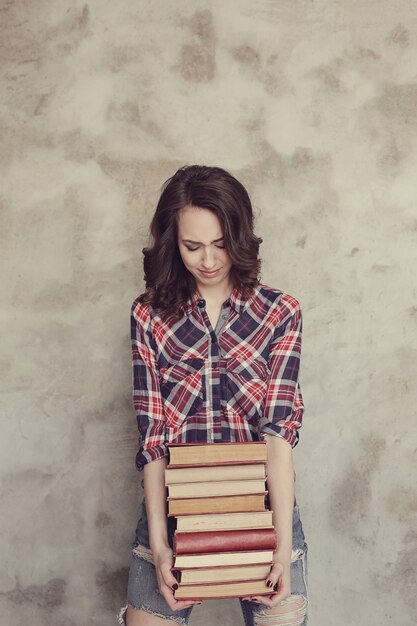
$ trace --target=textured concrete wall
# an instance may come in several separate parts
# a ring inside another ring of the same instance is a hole
[[[307,411],[296,458],[298,494],[310,547],[311,625],[410,626],[415,623],[416,501],[414,494],[417,355],[416,334],[417,8],[411,0],[331,0],[133,1],[2,0],[0,4],[1,48],[1,267],[2,271],[1,444],[2,495],[0,593],[1,625],[30,623],[34,626],[110,626],[123,597],[141,486],[133,465],[137,434],[130,398],[130,353],[128,321],[130,303],[141,289],[140,252],[161,183],[182,164],[203,163],[227,167],[247,185],[256,207],[259,234],[263,237],[264,281],[296,295],[304,305],[305,333],[302,382]],[[205,604],[196,611],[193,625],[240,623],[238,606],[233,602]]]

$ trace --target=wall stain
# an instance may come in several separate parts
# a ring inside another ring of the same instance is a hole
[[[61,56],[68,55],[77,50],[82,41],[91,34],[90,23],[90,10],[88,4],[84,4],[81,10],[75,9],[74,14],[72,8],[67,9],[67,18],[63,20],[55,26],[47,29],[45,33],[45,40],[53,42],[55,46],[54,50]]]
[[[381,274],[385,274],[391,270],[392,270],[392,266],[383,264],[374,264],[371,266],[371,270],[376,273]]]
[[[298,239],[297,239],[296,243],[296,247],[298,247],[304,249],[307,240],[307,236],[305,235]]]
[[[347,466],[342,473],[342,478],[335,482],[330,496],[329,517],[331,527],[338,532],[349,536],[359,545],[363,545],[363,538],[356,532],[359,524],[366,519],[372,497],[370,482],[373,473],[377,470],[382,452],[386,446],[385,440],[372,434],[362,445],[362,450],[359,449],[357,458],[349,460]]]
[[[124,46],[113,46],[106,48],[103,54],[103,62],[102,60],[103,67],[108,69],[113,72],[118,72],[125,69],[130,63],[140,63],[143,55],[141,48],[137,46],[122,45]],[[141,75],[141,83],[143,87],[145,77]]]
[[[349,58],[353,60],[377,60],[381,58],[379,54],[377,54],[374,50],[360,46],[353,49],[349,54]]]
[[[306,168],[310,168],[315,162],[315,156],[313,151],[309,148],[301,147],[296,147],[292,156],[291,157],[291,166],[296,170],[301,170]]]
[[[204,10],[196,11],[192,17],[189,21],[189,26],[191,31],[200,39],[202,43],[211,44],[213,39],[214,30],[213,23],[213,16],[211,12],[207,9]]]
[[[181,57],[179,66],[174,66],[174,69],[179,69],[183,79],[189,82],[206,82],[211,81],[214,77],[216,68],[215,59],[215,31],[212,13],[207,9],[196,12],[188,23],[190,30],[198,41],[188,44],[183,44],[181,51]]]
[[[232,56],[239,62],[243,65],[251,69],[255,70],[259,70],[260,66],[260,56],[258,52],[252,47],[248,45],[242,45],[232,49]]]
[[[409,488],[404,485],[397,485],[384,499],[385,507],[388,512],[399,520],[405,522],[410,520],[410,516],[414,516],[417,512],[417,503],[415,496]]]
[[[262,61],[261,54],[253,47],[247,44],[242,44],[231,49],[231,55],[245,70],[249,71],[252,78],[260,82],[267,93],[275,97],[281,96],[285,89],[285,80],[279,68],[274,69],[272,66],[279,59],[277,54],[270,55],[266,60],[265,64],[267,69],[262,68]]]
[[[108,118],[110,121],[114,120],[123,121],[138,126],[140,126],[142,122],[142,118],[141,114],[139,110],[139,105],[137,101],[129,101],[127,100],[120,103],[111,103],[108,110]]]
[[[75,26],[80,30],[84,30],[85,29],[89,26],[90,20],[90,10],[88,4],[85,4],[82,9],[82,10],[76,17],[74,21]]]
[[[275,54],[270,55],[266,60],[267,65],[269,65],[273,64],[277,61],[279,57],[277,53],[273,53]]]
[[[306,219],[317,222],[323,217],[327,217],[338,211],[338,198],[334,190],[328,183],[328,177],[331,170],[331,163],[328,154],[315,152],[310,148],[299,146],[289,155],[280,153],[264,138],[263,125],[259,120],[254,119],[250,126],[246,126],[252,134],[252,147],[253,161],[257,163],[257,168],[251,166],[242,168],[234,173],[247,183],[248,188],[255,187],[266,181],[269,185],[273,180],[285,189],[287,186],[293,190],[317,186],[317,180],[321,180],[325,190],[326,198],[308,208]],[[300,222],[300,228],[305,229],[304,216]]]
[[[411,528],[410,528],[404,536],[402,542],[407,545],[411,543],[416,543],[417,541],[417,529]]]
[[[330,496],[330,524],[336,531],[345,534],[351,535],[361,520],[365,519],[368,510],[370,497],[371,497],[369,481],[371,471],[368,469],[364,472],[357,470],[352,463],[344,472],[345,476],[338,482]]]
[[[383,172],[384,173],[397,167],[403,159],[403,155],[399,149],[396,139],[391,139],[384,147],[379,158],[379,164]]]
[[[328,65],[320,65],[311,72],[312,75],[316,77],[320,80],[324,87],[331,91],[338,92],[341,90],[341,85],[340,80],[336,74],[334,68]]]
[[[79,129],[75,129],[64,134],[62,138],[62,145],[65,153],[65,157],[76,162],[85,162],[86,160],[93,159],[95,155],[95,150],[94,143],[84,134]]]
[[[42,115],[47,105],[48,101],[51,95],[47,93],[43,93],[39,98],[34,110],[34,114],[35,116]]]
[[[103,604],[110,610],[117,610],[125,600],[129,570],[128,566],[117,569],[111,569],[108,564],[103,563],[102,568],[96,572],[96,584],[102,597]]]
[[[412,549],[408,548],[401,551],[395,564],[393,580],[399,581],[397,587],[403,599],[404,603],[410,610],[410,616],[415,617],[417,614],[417,595],[415,592],[417,588],[417,546]]]
[[[352,257],[356,256],[360,249],[357,247],[353,247],[350,252],[349,256]]]
[[[98,528],[104,528],[109,526],[112,522],[111,518],[107,513],[102,511],[97,514],[95,522],[95,526]]]
[[[395,581],[395,589],[402,599],[404,607],[409,611],[411,619],[414,620],[417,613],[417,595],[415,591],[417,587],[417,546],[412,548],[408,547],[400,551],[395,562],[387,562],[384,567],[380,571],[373,574],[372,579],[374,586],[383,593],[387,593],[387,590],[393,590],[393,581]]]
[[[126,100],[122,102],[111,102],[107,110],[107,119],[110,121],[120,121],[133,126],[139,127],[144,131],[159,141],[164,142],[164,135],[162,130],[152,119],[148,119],[149,115],[148,110],[143,111],[137,101]]]
[[[409,42],[409,37],[410,33],[402,24],[398,24],[389,34],[387,38],[388,43],[404,47],[408,46]]]
[[[65,601],[65,591],[67,583],[64,579],[58,578],[52,578],[43,585],[31,585],[24,587],[17,581],[14,589],[6,593],[0,593],[10,601],[18,606],[27,603],[34,604],[42,608],[52,609],[61,606]]]
[[[386,116],[390,118],[396,118],[406,123],[417,120],[417,84],[413,83],[403,84],[404,85],[391,84],[386,86],[382,94],[375,102],[377,109]]]
[[[57,54],[63,56],[75,51],[83,39],[91,33],[90,26],[90,12],[88,4],[84,4],[81,9],[77,7],[67,9],[66,14],[58,8],[56,14],[57,22],[51,26],[43,20],[43,12],[50,13],[50,7],[47,1],[33,3],[27,2],[22,3],[12,2],[2,8],[2,18],[0,22],[1,37],[0,41],[2,63],[11,62],[11,74],[7,75],[9,80],[14,77],[20,79],[28,77],[30,85],[24,96],[28,97],[32,91],[36,91],[39,84],[45,80],[45,71],[42,64]],[[42,73],[34,80],[34,65],[36,69],[42,69]]]

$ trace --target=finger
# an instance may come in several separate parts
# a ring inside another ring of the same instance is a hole
[[[255,596],[251,597],[251,601],[269,606],[269,598],[272,596],[268,596],[267,595],[263,596]]]
[[[290,581],[283,576],[281,576],[278,581],[273,588],[274,592],[270,599],[274,602],[274,606],[284,599],[289,596],[291,592],[291,588]]]
[[[172,571],[170,566],[167,564],[162,564],[160,568],[160,574],[164,583],[169,587],[174,590],[178,588],[178,583]]]
[[[267,586],[271,588],[271,592],[277,584],[283,572],[283,568],[281,564],[277,563],[272,566],[269,574],[266,580],[266,582]]]
[[[176,601],[173,610],[182,610],[196,605],[200,605],[203,603],[200,601]]]
[[[274,596],[263,596],[261,597],[255,597],[251,600],[254,602],[263,604],[268,607],[270,607],[275,606],[275,605],[271,599]]]
[[[173,590],[169,587],[165,586],[160,589],[161,593],[169,606],[170,606],[171,610],[178,611],[184,609],[189,608],[197,604],[201,604],[201,601],[185,600],[177,600],[175,599]]]
[[[290,594],[289,590],[284,588],[278,592],[269,596],[255,597],[254,596],[253,601],[261,602],[270,608],[277,606],[281,602],[287,598]]]
[[[261,604],[267,604],[268,599],[272,597],[273,596],[267,595],[264,595],[260,596],[250,596],[242,597],[241,600],[244,600],[253,602]]]

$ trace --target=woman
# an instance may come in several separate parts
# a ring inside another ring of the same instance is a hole
[[[298,378],[301,338],[301,311],[295,298],[259,283],[260,261],[257,254],[261,240],[254,235],[252,206],[245,188],[228,172],[217,167],[192,166],[180,168],[164,185],[151,226],[152,246],[144,250],[146,292],[133,302],[131,318],[133,367],[133,397],[140,435],[140,446],[136,459],[138,469],[144,468],[144,501],[136,532],[128,586],[128,605],[120,612],[119,623],[129,626],[163,626],[168,621],[185,625],[195,602],[174,600],[176,580],[171,571],[173,520],[167,521],[164,476],[168,453],[166,443],[246,441],[266,438],[269,499],[278,541],[273,564],[267,580],[272,595],[240,599],[246,625],[306,624],[305,542],[294,493],[292,448],[297,442],[303,407]]]

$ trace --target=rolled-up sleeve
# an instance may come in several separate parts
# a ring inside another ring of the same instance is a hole
[[[259,433],[261,437],[267,434],[279,436],[283,438],[293,447],[298,443],[299,437],[298,431],[302,424],[304,408],[299,382],[302,324],[302,315],[299,303],[293,298],[288,296],[282,304],[283,317],[275,330],[273,339],[271,343],[268,363],[270,372],[268,382],[264,413],[259,423]]]
[[[149,307],[134,300],[131,311],[132,378],[132,389],[133,401],[139,433],[139,443],[136,458],[136,467],[140,471],[145,464],[168,455],[165,438],[165,420],[163,404],[160,391],[159,381],[154,342],[152,337]]]

